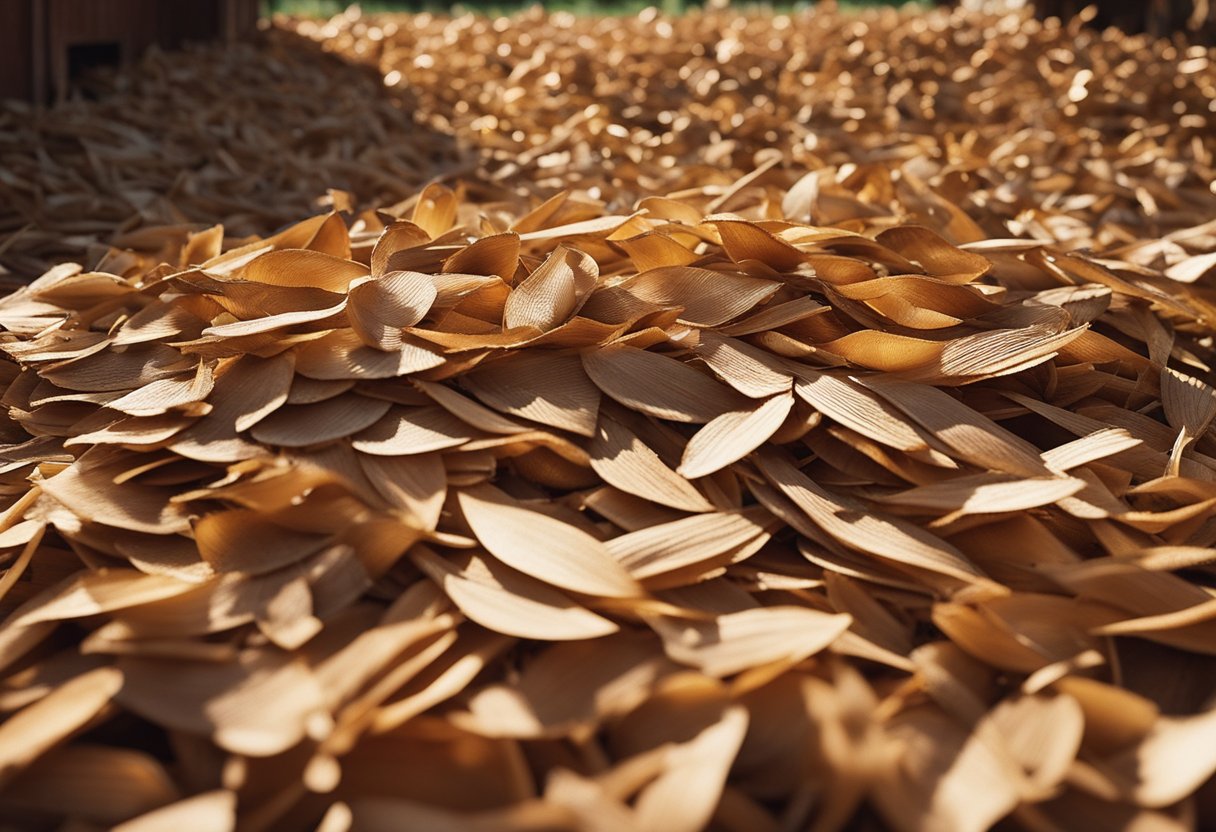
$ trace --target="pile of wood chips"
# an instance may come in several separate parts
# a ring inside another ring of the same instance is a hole
[[[150,57],[137,71],[102,79],[103,92],[35,117],[11,103],[0,120],[3,255],[14,277],[37,264],[42,276],[0,302],[4,418],[0,425],[0,829],[237,830],[945,830],[1204,829],[1216,824],[1216,342],[1213,54],[1176,44],[961,12],[773,15],[716,12],[606,20],[529,12],[512,19],[344,16],[328,22],[286,21],[257,49]],[[271,233],[285,210],[300,221]]]
[[[46,111],[38,111],[22,101],[0,101],[0,281],[7,285],[27,282],[58,262],[73,259],[95,266],[110,250],[142,252],[153,265],[170,256],[188,233],[222,222],[231,241],[269,232],[328,207],[344,208],[351,192],[383,206],[414,196],[435,175],[469,170],[469,158],[457,152],[455,139],[417,125],[410,95],[385,95],[382,77],[370,68],[349,64],[286,32],[273,31],[257,44],[197,47],[185,53],[149,53],[135,71],[89,76],[79,95]],[[129,263],[109,258],[107,270],[123,273]]]

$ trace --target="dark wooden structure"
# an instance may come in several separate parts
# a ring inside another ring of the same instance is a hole
[[[1089,25],[1099,28],[1113,26],[1129,33],[1146,33],[1159,37],[1165,37],[1177,32],[1187,33],[1198,41],[1212,43],[1216,37],[1216,0],[1032,0],[1039,18],[1056,17],[1067,20],[1082,12],[1086,7],[1093,6],[1097,12]]]
[[[65,95],[74,77],[84,68],[103,63],[129,64],[154,43],[164,48],[177,48],[186,41],[232,39],[254,32],[258,22],[258,0],[57,0],[0,0],[0,97],[17,97],[41,103]]]

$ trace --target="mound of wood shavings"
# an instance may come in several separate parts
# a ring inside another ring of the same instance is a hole
[[[645,211],[565,223],[562,197],[501,228],[441,185],[428,187],[409,218],[321,216],[226,253],[218,230],[193,242],[184,268],[162,266],[132,279],[62,266],[0,304],[0,323],[8,329],[3,460],[5,572],[0,747],[4,810],[109,823],[170,803],[130,829],[162,828],[168,816],[242,817],[242,828],[353,828],[703,829],[845,828],[861,813],[893,829],[984,829],[1008,814],[1018,829],[1067,829],[1094,815],[1185,830],[1201,811],[1189,796],[1216,770],[1216,710],[1211,710],[1216,391],[1198,377],[1211,362],[1210,305],[1182,283],[1013,240],[955,247],[927,227],[904,225],[867,234],[754,217],[766,190],[741,189],[734,213],[704,216],[708,196],[650,200]]]
[[[1093,204],[1054,210],[1039,190],[1019,210],[1082,221],[1111,235],[1048,240],[987,214],[989,203],[952,197],[944,173],[916,177],[917,161],[845,149],[827,159],[754,157],[743,171],[688,163],[693,181],[677,182],[661,160],[570,168],[572,193],[520,208],[544,169],[484,156],[499,184],[431,185],[398,206],[318,216],[239,246],[223,227],[160,229],[112,250],[97,271],[63,264],[0,303],[4,339],[0,539],[0,815],[12,829],[642,830],[1206,828],[1214,823],[1216,501],[1210,228],[1192,171],[1178,183],[1187,209],[1151,217],[1122,184],[1108,195],[1126,219],[1101,221]],[[995,167],[957,179],[982,194]]]
[[[340,16],[328,22],[294,21],[295,30],[352,61],[374,62],[393,86],[417,96],[417,113],[434,127],[480,149],[491,176],[530,194],[577,186],[608,202],[629,205],[647,196],[712,185],[728,186],[742,175],[776,164],[763,181],[787,189],[808,169],[817,172],[821,191],[810,217],[821,225],[892,214],[908,222],[962,211],[975,225],[959,219],[951,231],[962,240],[1017,236],[1095,250],[1136,249],[1138,263],[1163,252],[1143,245],[1215,218],[1216,55],[1204,46],[1084,29],[1079,21],[1039,23],[1027,11],[1003,15],[953,10],[885,10],[863,14],[695,12],[667,19],[650,10],[632,18],[600,19],[535,11],[516,19]]]
[[[356,193],[364,200],[390,204],[414,195],[433,176],[468,167],[453,138],[418,126],[409,95],[387,95],[379,74],[322,53],[318,47],[286,32],[271,31],[256,44],[196,46],[183,53],[150,52],[133,72],[90,75],[80,94],[42,113],[19,101],[0,101],[0,266],[26,282],[57,262],[72,259],[95,264],[110,246],[146,254],[154,265],[163,254],[166,238],[179,245],[189,233],[222,221],[233,239],[270,232],[320,210],[318,204],[344,206],[349,194],[327,195],[327,188]],[[122,272],[128,263],[111,259],[110,270]]]

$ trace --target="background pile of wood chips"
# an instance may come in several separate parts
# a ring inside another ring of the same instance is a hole
[[[3,396],[0,457],[0,828],[175,829],[771,830],[1198,829],[1216,824],[1216,388],[1212,387],[1216,194],[1212,189],[1214,55],[1188,46],[963,13],[773,16],[714,12],[671,19],[357,17],[285,22],[258,47],[151,57],[135,72],[96,80],[90,97],[38,114],[8,103],[0,116],[0,264],[31,285],[0,301]]]

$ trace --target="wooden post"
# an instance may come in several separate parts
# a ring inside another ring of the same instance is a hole
[[[223,32],[224,38],[227,42],[231,42],[237,39],[238,35],[238,19],[239,5],[238,0],[223,0]]]
[[[29,0],[0,0],[0,83],[0,98],[12,97],[33,100],[37,83],[38,56],[41,37],[40,32],[35,23],[35,4]]]
[[[46,103],[48,97],[47,74],[48,61],[47,56],[48,39],[47,22],[47,10],[45,0],[31,0],[31,48],[30,57],[31,87],[30,91],[34,101],[40,104]]]

